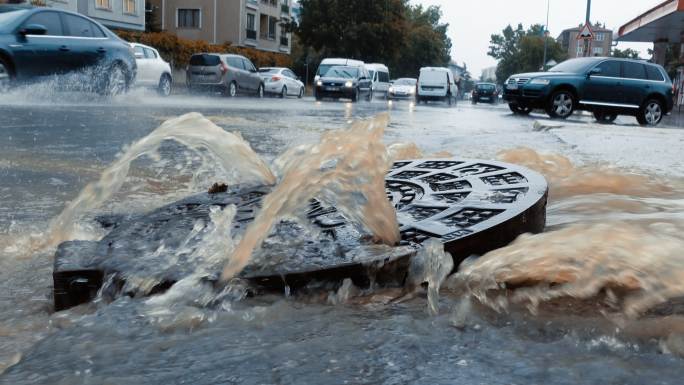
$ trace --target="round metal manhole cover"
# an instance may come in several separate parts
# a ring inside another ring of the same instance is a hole
[[[350,277],[359,285],[373,281],[401,281],[405,275],[410,259],[422,242],[430,238],[438,238],[454,258],[456,266],[471,254],[481,254],[509,243],[524,232],[541,232],[545,224],[547,185],[543,177],[537,173],[519,166],[499,162],[463,159],[421,159],[395,162],[386,177],[387,196],[395,206],[402,236],[400,244],[393,248],[370,244],[368,235],[353,226],[334,208],[315,200],[309,203],[307,214],[309,229],[290,221],[280,221],[240,276],[259,286],[276,289],[302,286],[314,280],[335,280]],[[199,254],[198,249],[205,246],[207,232],[211,231],[211,217],[218,209],[234,204],[237,210],[232,226],[233,237],[240,237],[259,209],[262,198],[270,192],[270,187],[259,187],[212,194],[198,194],[160,208],[146,214],[117,218],[103,218],[101,222],[112,230],[99,242],[66,242],[58,248],[55,258],[55,306],[58,310],[81,302],[89,296],[84,290],[95,291],[103,276],[113,274],[124,280],[156,282],[159,290],[197,271],[199,266],[209,276],[218,277],[225,259]]]

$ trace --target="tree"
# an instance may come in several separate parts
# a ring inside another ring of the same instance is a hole
[[[626,50],[622,50],[615,48],[612,51],[612,56],[618,58],[640,59],[640,53],[637,51],[630,48],[624,49]]]
[[[546,39],[547,47],[547,62],[551,60],[558,62],[564,61],[567,57],[567,53],[563,50],[561,45],[550,37],[544,37],[544,27],[538,24],[530,26],[526,31],[521,23],[514,29],[509,25],[499,34],[491,35],[488,55],[493,57],[499,61],[496,70],[496,76],[500,81],[504,81],[513,74],[523,72],[530,72],[537,71],[543,68],[544,39]]]
[[[450,59],[451,40],[447,37],[448,24],[439,23],[442,15],[439,7],[412,6],[408,0],[301,0],[301,20],[294,30],[302,47],[299,53],[309,58],[338,57],[354,58],[368,62],[386,63],[395,77],[407,75],[415,76],[420,67],[428,65],[446,65]],[[295,62],[303,62],[303,58],[295,58]]]

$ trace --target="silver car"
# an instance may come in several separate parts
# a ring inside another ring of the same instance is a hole
[[[287,96],[297,96],[300,98],[304,97],[305,88],[304,84],[299,79],[290,69],[282,67],[263,67],[259,69],[259,73],[265,86],[265,92],[272,94],[277,95],[283,98]]]
[[[202,89],[218,90],[227,96],[233,97],[239,94],[251,94],[262,98],[264,94],[264,84],[255,67],[250,60],[240,55],[212,53],[202,53],[193,55],[190,59],[189,65],[186,72],[186,80],[188,87],[191,91]]]

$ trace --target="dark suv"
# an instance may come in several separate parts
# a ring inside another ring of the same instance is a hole
[[[618,114],[635,116],[641,125],[657,125],[673,107],[673,88],[672,83],[664,69],[658,65],[636,60],[596,57],[569,59],[546,72],[517,74],[506,80],[503,97],[509,104],[510,109],[517,114],[529,114],[533,108],[545,109],[552,118],[567,118],[576,110],[584,110],[591,111],[599,122],[606,123],[614,121]]]
[[[347,66],[332,66],[316,81],[315,90],[315,95],[316,101],[326,97],[335,98],[348,98],[355,102],[360,99],[365,94],[366,100],[370,101],[373,95],[372,82],[365,67]]]
[[[134,81],[137,67],[132,48],[108,29],[95,21],[75,13],[47,8],[15,7],[0,5],[0,89],[6,88],[15,83],[23,83],[39,81],[58,75],[75,75],[80,77],[69,82],[62,82],[79,89],[92,90],[107,94],[117,94],[125,91]]]
[[[476,104],[479,102],[484,102],[494,104],[498,103],[498,98],[499,92],[498,92],[496,84],[492,83],[487,83],[484,82],[480,83],[476,83],[476,84],[472,92],[472,103]]]

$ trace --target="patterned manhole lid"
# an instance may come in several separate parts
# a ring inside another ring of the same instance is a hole
[[[422,242],[430,238],[440,239],[458,264],[470,255],[481,254],[509,243],[522,233],[544,231],[547,185],[542,175],[525,168],[501,162],[464,159],[421,159],[396,162],[385,178],[387,195],[395,207],[402,237],[399,246],[391,248],[370,244],[368,235],[353,226],[334,208],[315,200],[309,203],[307,218],[317,231],[306,231],[300,224],[282,220],[241,275],[256,287],[274,289],[297,288],[314,281],[337,281],[349,277],[358,285],[366,285],[370,282],[401,283],[406,273],[410,259]],[[270,187],[259,187],[214,194],[198,194],[141,215],[101,218],[101,223],[111,230],[100,242],[73,241],[61,244],[55,256],[54,280],[55,308],[59,310],[90,300],[101,286],[104,277],[110,275],[121,281],[137,280],[157,283],[144,294],[158,292],[196,271],[199,265],[211,280],[219,276],[223,262],[220,258],[208,259],[195,253],[210,227],[212,210],[232,204],[238,207],[231,232],[239,237],[253,219],[263,197],[270,192]]]

